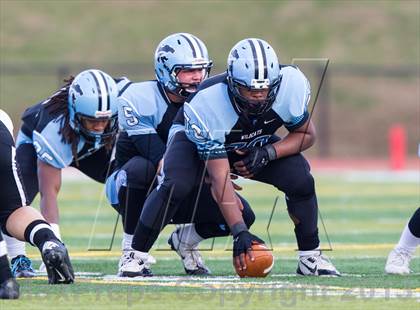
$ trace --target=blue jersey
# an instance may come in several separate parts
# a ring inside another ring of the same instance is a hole
[[[121,186],[127,186],[127,179],[126,172],[120,169],[122,166],[135,156],[141,156],[149,160],[156,166],[162,158],[165,151],[168,134],[175,116],[184,103],[173,103],[167,96],[161,84],[156,81],[146,81],[132,84],[124,90],[119,97],[118,117],[121,130],[120,134],[117,140],[116,153],[116,170],[108,178],[106,184],[106,194],[108,199],[111,204],[119,204],[118,193]]]
[[[174,103],[169,100],[161,84],[156,81],[147,81],[132,84],[119,96],[119,123],[122,130],[117,142],[117,150],[116,154],[117,166],[120,167],[131,158],[138,155],[150,160],[156,165],[162,157],[165,151],[165,147],[172,122],[182,103]]]
[[[60,131],[63,127],[64,121],[63,115],[54,116],[45,109],[45,108],[51,97],[46,100],[28,108],[24,113],[22,117],[23,124],[18,134],[16,144],[18,146],[25,143],[33,144],[37,154],[38,159],[54,167],[61,169],[69,166],[74,160],[71,144],[63,141],[63,137]],[[96,145],[88,141],[81,135],[77,145],[77,157],[80,160],[92,154],[104,146],[104,144]],[[115,80],[120,91],[130,82],[127,78],[115,79]],[[65,91],[64,87],[57,93],[52,96],[56,95],[61,91]]]
[[[199,155],[203,159],[226,158],[229,152],[238,149],[244,149],[267,144],[278,128],[285,126],[290,132],[301,126],[307,121],[309,114],[307,110],[310,97],[310,85],[303,73],[298,69],[292,66],[285,66],[280,71],[282,78],[279,90],[271,109],[262,115],[254,119],[244,119],[235,105],[231,94],[228,90],[227,75],[223,74],[209,79],[203,83],[198,92],[184,104],[184,117],[186,136],[196,144]],[[172,134],[181,128],[179,124],[172,127]]]

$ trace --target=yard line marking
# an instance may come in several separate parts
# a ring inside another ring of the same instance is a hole
[[[351,250],[383,250],[381,249],[391,250],[395,245],[395,243],[382,243],[360,244],[356,244],[334,243],[333,246],[335,252]],[[121,256],[121,251],[79,251],[75,252],[70,250],[70,256],[73,257],[117,257]],[[282,245],[274,248],[273,253],[292,252],[296,251],[296,246],[292,245]],[[211,251],[206,251],[203,253],[208,253],[209,256],[214,255],[224,255],[229,254],[232,250],[215,249]],[[150,252],[154,254],[167,253],[172,253],[173,251],[169,248],[165,249],[156,249]],[[39,254],[30,254],[29,257],[31,258],[35,258],[39,256]]]

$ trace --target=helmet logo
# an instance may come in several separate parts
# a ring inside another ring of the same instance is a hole
[[[83,96],[83,92],[79,84],[76,84],[71,87],[80,95]]]
[[[239,59],[239,55],[237,50],[236,49],[231,52],[231,56],[235,58],[235,59]]]
[[[158,55],[157,57],[158,61],[163,63],[167,61],[169,59],[165,56],[163,55],[166,53],[175,53],[175,51],[172,47],[168,45],[163,45],[165,46],[160,47],[158,51]]]

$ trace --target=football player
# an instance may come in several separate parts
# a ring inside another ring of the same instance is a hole
[[[260,39],[250,38],[238,42],[229,53],[227,72],[209,79],[202,83],[198,91],[184,103],[184,120],[172,128],[170,142],[164,158],[164,179],[147,199],[134,235],[132,247],[139,251],[147,252],[152,242],[141,237],[149,233],[149,240],[157,237],[157,227],[168,222],[160,213],[169,205],[168,213],[175,212],[197,181],[193,176],[206,167],[211,185],[211,190],[216,199],[234,238],[233,251],[234,263],[237,268],[246,268],[244,258],[247,253],[252,260],[251,244],[262,240],[250,233],[241,215],[242,206],[235,195],[230,173],[272,185],[285,193],[288,212],[295,225],[295,233],[299,250],[297,273],[301,275],[340,275],[335,266],[320,252],[317,222],[317,202],[314,183],[308,163],[301,152],[313,145],[315,138],[315,129],[310,119],[307,107],[310,97],[310,88],[308,80],[300,70],[292,66],[280,66],[274,49],[266,42]],[[282,140],[274,133],[284,125],[289,132]],[[148,217],[144,214],[155,214]]]
[[[2,183],[2,187],[0,193],[0,225],[3,232],[20,240],[29,242],[30,244],[38,247],[41,253],[42,259],[46,266],[48,278],[50,284],[67,284],[74,282],[74,274],[69,258],[67,250],[63,243],[57,238],[52,229],[39,212],[28,205],[20,172],[20,168],[15,159],[16,153],[14,142],[12,135],[13,127],[11,120],[5,112],[0,109],[0,179]],[[7,257],[7,250],[6,245],[0,234],[0,298],[5,299],[14,299],[19,297],[19,288],[9,268]]]
[[[409,221],[406,225],[401,235],[399,242],[389,254],[386,264],[385,268],[385,272],[389,274],[409,274],[410,270],[409,265],[414,253],[416,249],[420,244],[420,208],[418,208],[412,216]]]
[[[212,64],[205,45],[197,36],[186,33],[177,33],[164,38],[158,45],[154,55],[156,80],[130,84],[119,96],[119,119],[122,130],[117,142],[116,153],[117,170],[107,179],[107,195],[110,202],[122,217],[124,232],[122,246],[122,254],[119,264],[118,276],[151,276],[150,265],[156,261],[146,252],[134,251],[131,246],[133,235],[145,200],[149,191],[156,185],[155,176],[162,171],[162,158],[165,151],[170,127],[175,116],[182,106],[187,97],[197,91],[197,87],[208,75]],[[175,223],[202,223],[197,225],[191,224],[183,225],[173,232],[169,241],[172,247],[180,256],[187,274],[196,275],[208,274],[210,270],[206,267],[197,247],[202,234],[218,235],[210,233],[215,225],[216,229],[225,222],[211,196],[208,186],[200,189],[202,199],[196,202],[196,193],[187,198],[183,203],[185,212],[173,216],[168,214],[168,219]],[[253,220],[253,213],[244,201],[246,221],[249,226]],[[215,216],[210,214],[215,208],[217,212]],[[194,207],[197,203],[199,207],[195,212]],[[148,230],[143,237],[148,239]]]
[[[47,99],[27,109],[23,114],[22,119],[23,123],[18,134],[17,141],[16,160],[20,163],[23,180],[27,195],[28,204],[31,204],[37,193],[40,192],[40,209],[42,214],[53,229],[58,238],[61,238],[59,228],[59,215],[57,200],[61,185],[61,170],[66,167],[71,166],[98,182],[105,183],[106,178],[112,171],[111,152],[118,128],[117,119],[117,97],[119,92],[129,81],[124,78],[115,80],[107,74],[99,70],[92,69],[81,72],[74,79],[70,78],[63,87]],[[5,237],[8,247],[13,272],[16,277],[29,277],[35,275],[30,260],[25,256],[25,244]]]

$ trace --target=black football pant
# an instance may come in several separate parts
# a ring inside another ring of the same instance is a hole
[[[146,201],[133,240],[133,248],[147,252],[155,240],[153,236],[157,237],[156,230],[165,225],[168,221],[163,218],[165,213],[175,214],[181,202],[187,198],[202,182],[203,177],[204,163],[198,156],[195,145],[187,138],[183,132],[178,132],[169,146],[164,158],[164,179],[157,189],[152,192]],[[289,214],[295,225],[295,232],[299,250],[312,250],[319,246],[317,222],[317,201],[315,191],[314,180],[310,172],[309,164],[301,154],[291,156],[273,161],[252,179],[272,185],[286,194],[286,202]],[[231,164],[241,158],[229,158]],[[243,212],[245,223],[247,212]],[[145,238],[149,233],[149,239]],[[214,209],[218,211],[215,204]]]
[[[418,238],[420,238],[420,208],[418,208],[412,216],[409,221],[408,225],[409,229],[414,236]]]
[[[183,133],[178,133],[174,139],[175,143],[170,143],[164,157],[163,172],[163,181],[150,194],[146,200],[134,234],[132,248],[144,252],[148,252],[156,240],[161,230],[169,223],[196,223],[195,227],[198,234],[205,239],[212,237],[226,236],[230,234],[230,230],[216,202],[211,195],[210,186],[203,181],[204,163],[199,158],[194,144],[189,141]],[[242,212],[245,224],[250,227],[255,220],[255,216],[251,208],[244,198],[238,195],[244,207]]]

